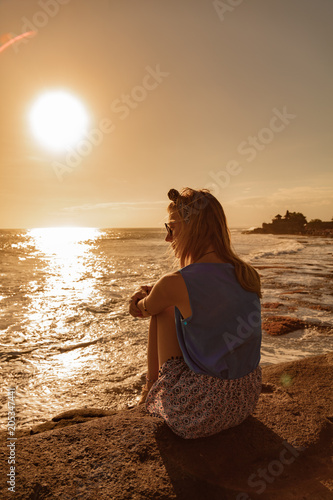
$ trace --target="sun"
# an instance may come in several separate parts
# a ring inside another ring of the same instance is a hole
[[[71,147],[75,147],[76,143],[81,139],[87,130],[89,119],[88,114],[80,99],[68,92],[63,90],[52,90],[44,93],[37,98],[32,105],[29,114],[29,120],[32,132],[36,139],[46,148],[56,151],[63,151]]]

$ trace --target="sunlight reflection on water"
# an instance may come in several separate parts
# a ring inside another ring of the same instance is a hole
[[[71,228],[38,228],[29,230],[27,234],[33,238],[36,249],[43,253],[51,266],[53,271],[60,275],[63,285],[70,284],[73,280],[77,281],[86,272],[84,259],[87,255],[90,249],[90,244],[100,236],[100,231],[95,228],[81,228],[75,227]]]
[[[81,299],[88,300],[95,292],[94,279],[85,279],[88,270],[93,264],[90,251],[93,244],[100,235],[100,230],[93,228],[66,227],[68,228],[46,228],[30,229],[28,233],[41,259],[45,264],[44,280],[42,293],[36,294],[32,289],[30,296],[31,302],[28,314],[28,318],[32,324],[45,324],[48,329],[51,325],[47,314],[50,310],[50,300],[54,309],[62,305],[61,318],[67,318],[71,310],[71,303],[74,289],[76,301]]]

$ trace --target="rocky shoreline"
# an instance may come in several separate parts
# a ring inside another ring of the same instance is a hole
[[[15,444],[15,493],[8,491],[7,476],[9,470],[6,434],[2,431],[0,498],[31,499],[132,499],[251,500],[259,498],[265,500],[327,500],[333,498],[333,483],[331,471],[331,440],[333,423],[332,394],[333,353],[319,356],[313,356],[298,361],[263,367],[263,389],[255,413],[240,425],[209,438],[194,440],[184,440],[174,435],[160,419],[147,416],[141,406],[116,412],[85,408],[64,413],[30,430],[18,432]]]
[[[302,236],[325,237],[329,238],[333,237],[333,229],[324,229],[320,230],[312,229],[294,232],[279,232],[271,230],[260,228],[249,229],[251,230],[242,231],[242,234],[274,234],[279,235]]]
[[[299,212],[290,212],[287,210],[283,218],[279,213],[273,218],[271,223],[262,223],[262,227],[256,227],[242,233],[245,234],[258,234],[297,235],[310,236],[333,237],[333,219],[330,221],[323,221],[319,219],[313,219],[309,223],[303,214]]]

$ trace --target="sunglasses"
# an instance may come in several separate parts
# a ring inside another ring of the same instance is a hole
[[[165,223],[165,226],[169,237],[172,237],[172,230],[168,223]]]

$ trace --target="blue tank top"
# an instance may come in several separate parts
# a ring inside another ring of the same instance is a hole
[[[236,277],[233,265],[228,263],[194,263],[179,270],[184,280],[188,291],[192,314],[189,318],[183,318],[178,308],[175,306],[176,329],[179,343],[185,362],[194,372],[213,376],[225,379],[235,379],[243,377],[252,371],[258,366],[260,359],[261,333],[261,311],[260,300],[256,293],[247,291],[240,285]]]

